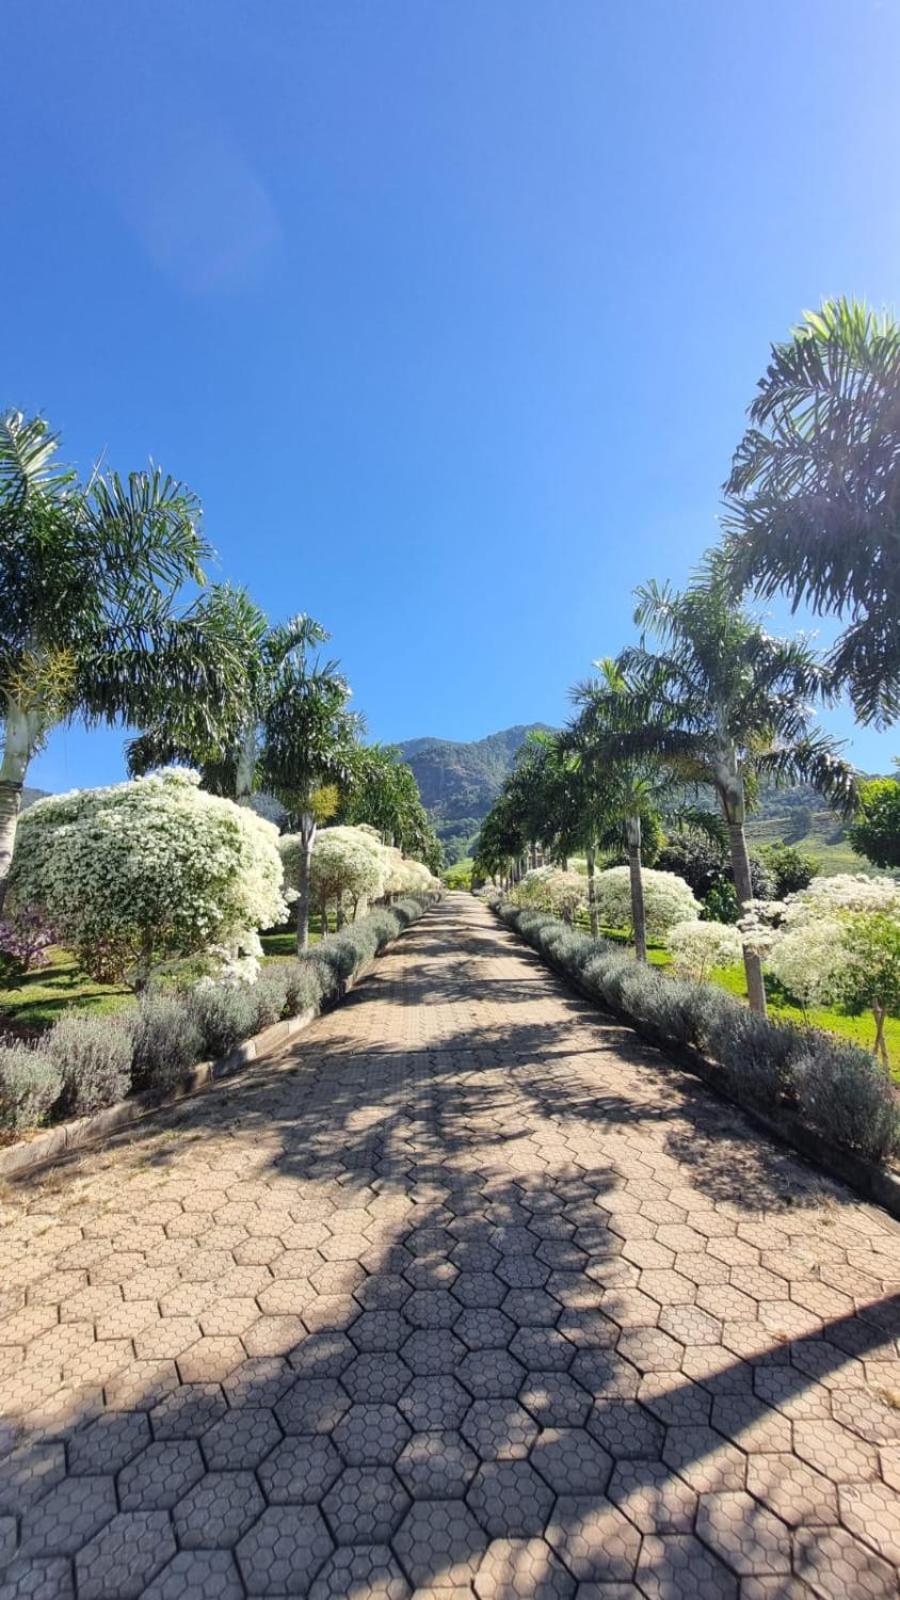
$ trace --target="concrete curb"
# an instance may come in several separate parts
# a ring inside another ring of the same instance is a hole
[[[729,1086],[723,1068],[693,1047],[678,1045],[650,1025],[642,1023],[627,1013],[602,1003],[571,975],[541,954],[495,912],[497,922],[567,986],[589,1002],[593,1008],[626,1026],[652,1046],[668,1061],[701,1080],[717,1097],[735,1106],[749,1122],[767,1137],[792,1149],[831,1178],[841,1181],[867,1200],[880,1206],[900,1221],[900,1176],[852,1152],[833,1145],[802,1122],[795,1113],[786,1108],[775,1114],[764,1112],[736,1096]]]
[[[273,1056],[324,1012],[310,1009],[299,1015],[274,1024],[243,1042],[222,1059],[197,1063],[180,1086],[164,1095],[143,1091],[95,1114],[55,1125],[24,1141],[0,1148],[0,1180],[14,1179],[56,1162],[185,1099],[204,1092],[253,1063]],[[340,1005],[346,996],[374,971],[379,957],[375,957],[344,983],[340,997],[328,1010]],[[378,954],[383,955],[407,932],[407,927]]]

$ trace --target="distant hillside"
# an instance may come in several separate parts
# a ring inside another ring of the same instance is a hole
[[[49,791],[44,791],[36,788],[24,787],[21,794],[21,809],[24,809],[41,799],[47,797]]]
[[[543,722],[512,727],[470,743],[427,738],[410,739],[398,745],[403,757],[415,774],[423,800],[450,860],[459,859],[478,830],[480,822],[513,766],[516,754],[531,730],[552,731]]]

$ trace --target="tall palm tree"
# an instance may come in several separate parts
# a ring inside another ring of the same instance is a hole
[[[597,843],[608,848],[618,848],[623,831],[629,867],[630,890],[636,959],[646,962],[647,948],[642,865],[643,828],[648,821],[658,822],[662,783],[659,759],[629,752],[621,735],[630,733],[627,717],[630,687],[619,665],[608,657],[597,662],[598,676],[575,686],[572,699],[581,710],[570,735],[583,760],[597,775]],[[592,933],[597,931],[596,908],[592,909],[593,883],[588,886]]]
[[[187,761],[201,768],[206,789],[249,806],[257,786],[262,730],[269,707],[294,656],[327,639],[327,632],[315,619],[301,613],[280,624],[270,625],[265,615],[245,591],[224,585],[220,591],[220,604],[232,617],[235,632],[241,639],[245,674],[243,698],[233,704],[231,726],[219,725],[212,741],[205,737],[205,729],[186,726],[176,707],[164,709],[155,723],[127,745],[128,770],[138,774],[173,761]]]
[[[641,643],[622,652],[618,664],[629,686],[624,701],[625,721],[618,739],[623,755],[660,757],[685,781],[713,788],[728,831],[735,890],[741,908],[753,897],[745,824],[748,791],[761,779],[807,782],[844,811],[852,812],[857,798],[854,770],[839,754],[840,745],[814,725],[809,702],[833,697],[833,676],[803,639],[783,640],[770,637],[755,618],[732,606],[721,587],[697,584],[680,593],[654,583],[639,588],[635,620],[642,630]],[[761,964],[755,952],[745,948],[744,955],[749,1004],[764,1015],[766,1006]],[[647,642],[655,634],[657,649]]]
[[[728,483],[722,561],[737,593],[750,586],[762,598],[784,591],[795,607],[805,603],[818,613],[834,612],[848,623],[831,652],[830,663],[840,680],[848,683],[858,717],[865,722],[894,720],[900,713],[900,325],[887,315],[876,315],[863,304],[844,298],[825,302],[817,313],[808,312],[788,341],[773,346],[769,364],[750,409],[750,425],[736,453]]]
[[[323,663],[310,658],[308,645],[300,644],[290,652],[279,673],[273,693],[269,697],[262,726],[260,772],[266,784],[296,820],[302,844],[297,907],[297,951],[308,947],[310,900],[310,868],[318,824],[318,801],[324,788],[352,782],[355,749],[362,729],[362,719],[349,709],[350,689],[334,662]],[[319,625],[314,624],[314,639],[327,637]]]
[[[245,664],[229,610],[217,590],[179,607],[183,587],[205,585],[202,563],[210,550],[199,531],[200,504],[190,490],[156,468],[127,476],[95,470],[84,484],[57,460],[58,441],[42,419],[12,412],[0,417],[0,721],[4,745],[0,767],[0,907],[4,897],[15,840],[21,792],[33,757],[55,725],[78,717],[84,722],[151,724],[165,711],[213,742],[245,692]]]

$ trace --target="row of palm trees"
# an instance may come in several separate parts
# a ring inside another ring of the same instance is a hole
[[[638,642],[596,665],[596,675],[572,691],[577,714],[563,733],[530,744],[484,824],[478,846],[478,862],[486,872],[509,872],[539,844],[556,860],[578,850],[586,856],[592,932],[598,930],[592,887],[597,851],[625,843],[630,864],[636,954],[646,958],[641,880],[642,830],[660,814],[662,792],[712,797],[716,805],[687,805],[680,819],[727,837],[737,901],[742,908],[753,897],[744,819],[761,782],[807,782],[845,815],[857,804],[856,777],[834,740],[815,724],[815,711],[848,690],[859,721],[883,726],[900,712],[900,328],[857,302],[839,299],[806,316],[788,342],[774,347],[726,486],[723,538],[698,579],[681,593],[652,581],[637,591]],[[782,592],[794,604],[839,617],[845,626],[828,658],[820,659],[805,639],[774,639],[741,602],[747,590],[766,598]],[[744,955],[749,1004],[764,1014],[765,994],[759,958],[748,948]]]
[[[347,821],[371,821],[390,842],[438,867],[440,854],[411,773],[390,749],[362,745],[363,720],[350,706],[350,689],[336,662],[321,660],[317,652],[328,636],[321,624],[302,614],[274,627],[244,590],[207,583],[203,565],[212,553],[200,530],[201,507],[190,489],[156,469],[127,476],[95,470],[85,482],[58,460],[58,440],[43,420],[12,412],[0,418],[0,720],[4,740],[0,769],[0,910],[13,854],[21,795],[31,761],[56,724],[79,717],[84,723],[122,723],[142,730],[128,745],[128,765],[134,775],[175,760],[201,767],[206,786],[245,805],[262,788],[281,802],[305,842],[297,915],[301,945],[306,943],[309,914],[309,864],[320,819],[339,810]]]

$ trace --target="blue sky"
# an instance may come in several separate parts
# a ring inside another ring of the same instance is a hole
[[[895,307],[900,251],[896,93],[900,8],[891,0],[565,0],[377,0],[242,0],[49,0],[6,12],[1,76],[5,114],[2,404],[43,411],[63,433],[66,455],[86,468],[100,449],[122,470],[156,459],[199,491],[222,574],[246,585],[275,618],[303,608],[326,622],[374,738],[475,737],[515,722],[564,717],[567,686],[631,637],[632,587],[650,575],[683,580],[715,536],[720,487],[769,344],[824,295],[849,291]],[[120,733],[59,731],[31,774],[49,789],[114,779],[122,773]],[[868,732],[854,737],[851,754],[865,768],[886,770],[900,738]],[[849,736],[850,716],[839,712],[830,724]]]

